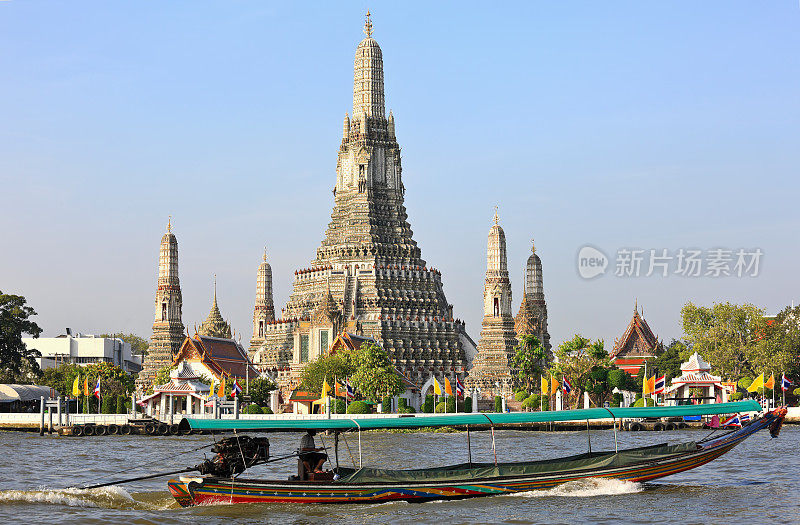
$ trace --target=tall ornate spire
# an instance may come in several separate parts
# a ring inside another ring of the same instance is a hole
[[[258,266],[257,275],[256,295],[253,318],[253,332],[250,344],[250,351],[255,352],[264,342],[267,325],[275,319],[273,298],[272,281],[272,272],[271,267],[267,261],[267,250],[265,246],[263,257],[263,262]]]
[[[495,211],[494,223],[489,230],[487,252],[487,266],[484,290],[484,314],[481,333],[473,366],[466,380],[467,387],[479,386],[484,397],[492,395],[509,393],[513,382],[514,370],[512,362],[516,338],[511,307],[511,287],[507,264],[505,235]]]
[[[173,357],[178,351],[183,341],[182,306],[182,295],[180,285],[178,267],[178,245],[176,237],[171,231],[171,215],[168,220],[167,231],[161,238],[159,254],[157,288],[155,298],[153,331],[148,353],[143,364],[143,370],[137,380],[137,384],[140,389],[148,388],[159,369],[171,365]]]
[[[518,336],[527,335],[534,335],[539,338],[546,349],[550,350],[550,338],[547,327],[547,308],[545,300],[543,284],[542,263],[536,251],[535,243],[531,239],[531,254],[528,258],[525,270],[525,291],[519,311],[515,319],[515,329]]]
[[[353,114],[353,120],[363,120],[362,116],[385,118],[384,86],[382,52],[378,44],[372,37],[372,25],[369,13],[367,15],[364,30],[366,36],[359,44],[356,51],[354,65]],[[367,130],[361,129],[362,135]]]

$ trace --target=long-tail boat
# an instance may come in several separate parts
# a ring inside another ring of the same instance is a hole
[[[549,488],[568,482],[588,478],[609,478],[639,482],[656,479],[698,467],[722,455],[759,430],[768,429],[773,437],[777,437],[786,414],[786,408],[782,407],[756,416],[738,429],[712,434],[703,440],[625,449],[618,449],[616,430],[619,418],[653,418],[736,413],[762,411],[761,406],[753,400],[730,403],[666,407],[605,408],[530,413],[422,415],[399,417],[332,417],[328,419],[217,419],[187,418],[181,423],[195,430],[236,433],[219,443],[217,459],[196,467],[203,475],[168,480],[169,490],[181,506],[263,502],[286,503],[373,503],[403,500],[417,502],[507,494]],[[470,430],[479,427],[491,430],[494,448],[494,428],[499,425],[586,420],[589,433],[588,419],[614,419],[615,451],[592,451],[589,437],[589,452],[555,459],[517,462],[496,462],[476,463],[471,461]],[[362,467],[360,431],[371,429],[408,429],[446,426],[467,429],[468,463],[428,468],[397,470]],[[279,432],[325,430],[334,433],[336,464],[329,479],[264,480],[239,478],[241,472],[253,465],[269,462],[268,439],[261,437],[252,438],[239,432]],[[338,439],[340,432],[359,432],[359,468],[346,468],[338,465]]]

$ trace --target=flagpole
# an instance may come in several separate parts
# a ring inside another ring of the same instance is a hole
[[[786,406],[785,397],[785,391],[784,387],[785,377],[785,371],[784,373],[783,371],[781,380],[782,400],[782,406]]]
[[[774,372],[771,371],[771,376],[773,380],[772,390],[772,407],[770,408],[774,408],[775,406],[775,388]]]

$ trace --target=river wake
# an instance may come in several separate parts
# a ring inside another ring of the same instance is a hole
[[[524,492],[512,495],[518,497],[588,497],[638,493],[644,491],[644,485],[640,483],[628,481],[606,478],[589,478],[568,482],[547,490],[539,490]]]
[[[160,497],[155,494],[143,494],[145,501],[134,499],[130,493],[120,487],[107,487],[96,489],[80,489],[76,488],[60,489],[18,490],[0,490],[0,504],[12,505],[17,504],[42,504],[63,505],[73,507],[144,510],[154,510],[167,508],[173,501],[171,497],[165,498]]]

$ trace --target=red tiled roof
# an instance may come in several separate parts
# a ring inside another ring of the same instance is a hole
[[[210,337],[196,334],[195,338],[187,337],[178,353],[174,359],[173,365],[194,354],[200,357],[201,362],[219,379],[223,376],[227,378],[242,379],[248,377],[255,378],[259,376],[259,372],[252,364],[243,348],[235,340]]]

